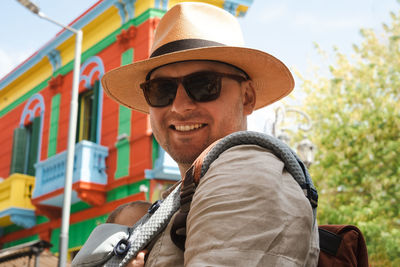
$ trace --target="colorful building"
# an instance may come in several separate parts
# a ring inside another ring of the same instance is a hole
[[[69,252],[73,255],[83,244],[94,227],[104,222],[109,212],[123,203],[135,200],[157,201],[161,191],[181,178],[177,166],[153,138],[147,115],[136,112],[117,104],[104,94],[99,80],[105,72],[122,65],[147,58],[151,47],[154,29],[162,16],[169,7],[181,1],[175,0],[104,0],[98,2],[69,25],[83,31],[83,35],[79,95],[79,107],[74,165],[71,216],[69,234]],[[50,252],[58,253],[64,187],[67,141],[68,134],[75,40],[75,36],[64,29],[45,45],[6,76],[0,80],[0,178],[0,244],[3,249],[38,240],[52,243]],[[243,16],[253,0],[200,0],[223,8],[237,16]]]

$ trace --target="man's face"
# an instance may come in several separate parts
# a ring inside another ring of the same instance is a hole
[[[255,95],[254,90],[250,81],[245,81],[240,83],[232,79],[226,77],[222,79],[222,86],[220,96],[215,100],[207,102],[196,102],[189,97],[181,84],[179,84],[175,99],[171,105],[159,108],[150,107],[150,119],[153,132],[158,142],[171,156],[178,164],[182,171],[182,166],[189,167],[202,151],[215,141],[231,133],[242,130],[247,130],[246,117],[253,112],[255,100]],[[181,62],[168,65],[156,69],[151,75],[151,79],[163,77],[181,77],[193,73],[201,71],[212,71],[231,74],[239,74],[238,70],[227,65],[219,63],[206,61],[191,61],[189,62]]]

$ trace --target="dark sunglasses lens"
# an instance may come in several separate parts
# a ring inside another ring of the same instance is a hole
[[[205,102],[214,100],[219,97],[221,84],[220,80],[221,80],[219,76],[214,73],[210,73],[206,72],[207,73],[198,73],[185,77],[183,84],[189,95],[196,101],[201,102]]]
[[[161,79],[155,79],[150,81],[147,85],[145,90],[145,94],[149,104],[154,107],[162,107],[170,105],[173,101],[176,95],[177,87],[176,81],[173,80],[160,78]]]

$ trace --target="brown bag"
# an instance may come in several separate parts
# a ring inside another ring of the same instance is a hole
[[[361,267],[368,267],[368,257],[366,244],[363,236],[360,230],[356,227],[352,225],[319,225],[320,245],[320,250],[318,267],[354,267],[352,266]]]

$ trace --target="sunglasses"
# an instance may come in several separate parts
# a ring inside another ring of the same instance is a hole
[[[229,78],[241,82],[248,80],[248,78],[239,75],[215,72],[211,71],[200,71],[202,72],[197,72],[181,77],[162,77],[149,80],[141,84],[140,85],[144,93],[145,98],[150,107],[164,107],[172,104],[174,100],[180,83],[182,84],[188,96],[193,100],[197,102],[206,102],[214,100],[219,97],[221,90],[221,81],[223,77]]]

